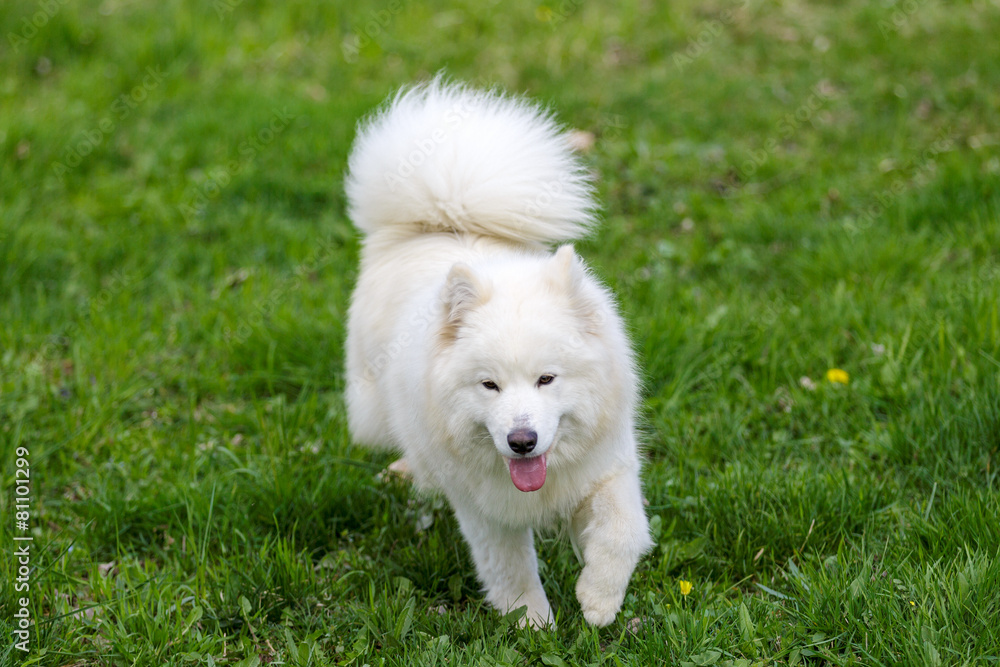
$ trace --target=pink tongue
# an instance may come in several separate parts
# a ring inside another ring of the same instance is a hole
[[[542,487],[546,478],[546,454],[537,457],[516,459],[509,459],[509,469],[512,482],[520,491],[527,492],[536,491]]]

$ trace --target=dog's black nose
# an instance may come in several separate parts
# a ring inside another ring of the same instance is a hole
[[[533,430],[526,428],[519,428],[510,432],[507,437],[507,441],[512,451],[518,454],[525,454],[533,450],[537,441],[537,433]]]

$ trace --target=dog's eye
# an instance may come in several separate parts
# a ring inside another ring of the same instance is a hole
[[[539,377],[538,382],[538,386],[547,385],[553,382],[556,376],[550,374],[546,374]]]
[[[481,383],[487,389],[495,391],[499,391],[498,385],[492,381],[488,380]]]

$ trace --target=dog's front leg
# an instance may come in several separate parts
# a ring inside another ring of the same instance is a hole
[[[528,611],[522,621],[536,627],[554,624],[550,607],[538,574],[538,566],[531,528],[511,529],[482,518],[471,511],[456,509],[455,513],[464,536],[470,548],[480,582],[483,584],[488,602],[503,613],[526,605]]]
[[[637,472],[624,471],[604,481],[582,504],[573,517],[571,526],[575,545],[584,560],[584,567],[578,580],[576,590],[586,622],[601,627],[611,624],[621,607],[630,578],[639,559],[652,545]]]

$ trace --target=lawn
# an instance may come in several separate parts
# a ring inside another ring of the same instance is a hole
[[[1000,5],[995,1],[562,1],[549,3],[344,2],[5,0],[0,7],[0,244],[0,664],[68,665],[987,665],[1000,663],[1000,42]],[[356,121],[404,82],[426,79],[442,69],[461,79],[531,95],[596,140],[584,157],[596,176],[604,224],[576,248],[618,295],[643,369],[644,488],[657,547],[640,562],[617,623],[600,631],[585,625],[573,592],[580,565],[559,533],[539,537],[540,570],[559,622],[557,631],[530,631],[484,607],[465,547],[446,505],[378,474],[392,459],[350,446],[342,395],[344,318],[357,269],[359,240],[346,217],[342,178]]]

